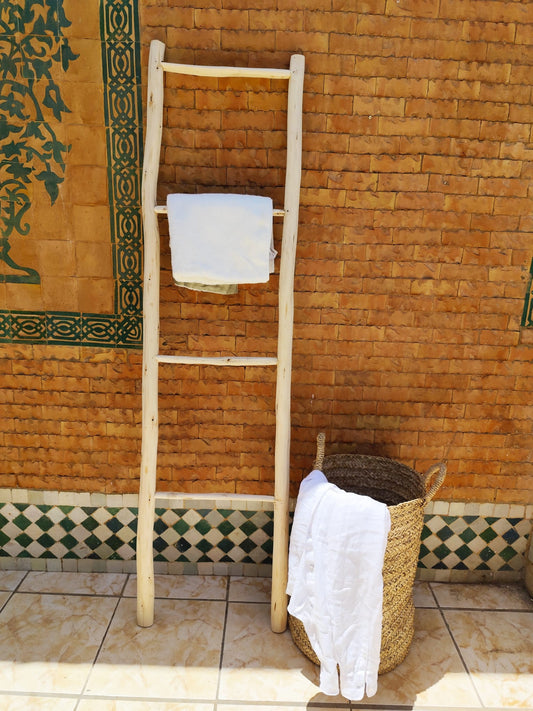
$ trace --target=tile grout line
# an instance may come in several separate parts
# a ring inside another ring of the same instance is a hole
[[[439,605],[438,609],[442,619],[448,632],[450,636],[468,677],[482,708],[486,708],[485,704],[484,704],[477,687],[472,676],[461,651],[461,649],[454,636],[444,613],[446,611]]]
[[[110,618],[97,651],[92,662],[86,678],[82,688],[78,696],[78,700],[73,711],[77,711],[80,704],[85,698],[85,694],[88,684],[89,679],[95,667],[98,658],[106,639],[120,603],[123,598],[120,596],[116,596],[116,603],[112,614]]]
[[[231,582],[231,576],[228,575],[226,579],[227,581],[225,599],[225,607],[223,629],[220,650],[219,666],[217,684],[214,703],[213,707],[213,711],[217,711],[218,706],[218,702],[221,680],[223,658],[227,624],[227,621],[229,609]]]
[[[428,584],[428,586],[434,601],[437,608],[438,609],[440,609],[440,606],[435,592],[431,583],[430,581]]]
[[[124,599],[125,597],[124,593],[132,575],[133,574],[127,573],[129,574],[126,574],[124,583],[121,590],[119,594],[119,599]]]
[[[0,607],[0,613],[4,610],[15,594],[19,592],[20,587],[28,575],[28,571],[25,571],[25,573],[12,590],[6,590],[0,591],[8,593],[8,595],[4,603]]]

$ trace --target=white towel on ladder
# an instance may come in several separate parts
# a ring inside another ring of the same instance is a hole
[[[247,194],[170,194],[167,198],[167,204],[173,277],[176,282],[196,282],[207,285],[266,283],[273,268],[274,253],[272,246],[273,205],[270,198],[248,195]]]
[[[295,511],[290,543],[287,593],[291,596],[288,612],[302,622],[312,647],[321,664],[320,675],[320,691],[334,696],[340,692],[347,698],[354,701],[376,694],[380,654],[383,590],[383,561],[391,522],[387,506],[368,497],[346,492],[328,482],[322,471],[314,470],[301,483]]]

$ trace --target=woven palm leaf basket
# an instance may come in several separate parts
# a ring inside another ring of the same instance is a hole
[[[434,464],[424,476],[409,467],[387,458],[354,454],[336,454],[324,456],[325,437],[322,432],[317,439],[317,456],[314,467],[323,471],[329,481],[346,491],[368,496],[388,505],[391,521],[391,528],[388,536],[383,569],[383,615],[379,675],[390,671],[403,661],[409,649],[414,633],[414,616],[413,589],[419,554],[425,505],[432,499],[442,484],[446,471],[445,463]],[[320,663],[313,649],[301,621],[289,615],[289,627],[294,643],[315,665]]]

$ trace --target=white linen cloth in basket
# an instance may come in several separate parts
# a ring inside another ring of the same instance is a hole
[[[327,695],[337,695],[340,691],[347,698],[355,701],[376,694],[381,642],[383,587],[383,561],[391,522],[387,506],[369,497],[347,492],[330,483],[321,471],[315,469],[300,484],[290,541],[287,594],[291,595],[288,612],[302,622],[312,647],[320,662],[320,690]]]
[[[171,194],[167,196],[167,205],[173,278],[177,282],[194,282],[207,285],[266,283],[274,266],[273,262],[276,253],[272,246],[273,204],[271,198],[249,195],[216,193],[212,194]]]

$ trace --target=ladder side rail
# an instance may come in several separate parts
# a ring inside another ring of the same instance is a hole
[[[149,46],[147,120],[142,183],[142,210],[144,233],[143,335],[142,412],[142,438],[137,541],[137,621],[140,626],[147,627],[153,624],[154,608],[153,538],[158,440],[158,374],[160,271],[160,243],[158,223],[155,210],[162,135],[164,75],[161,65],[166,45],[155,39]]]
[[[276,396],[275,480],[274,501],[274,531],[271,606],[271,627],[274,632],[284,632],[287,622],[287,598],[286,591],[288,572],[290,459],[291,395],[292,348],[294,311],[294,279],[299,211],[299,202],[301,178],[302,132],[302,108],[305,59],[303,55],[292,55],[290,65],[291,76],[288,91],[287,128],[287,153],[284,208],[285,214],[283,227],[279,290],[278,351]]]

